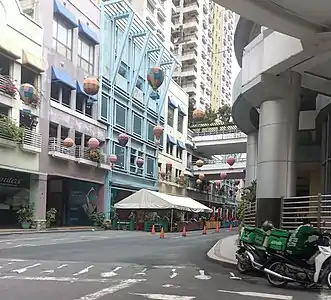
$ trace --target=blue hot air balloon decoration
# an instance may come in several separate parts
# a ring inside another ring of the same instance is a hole
[[[147,79],[149,84],[155,92],[161,86],[164,80],[164,71],[159,67],[155,66],[151,68],[150,68],[147,75]]]

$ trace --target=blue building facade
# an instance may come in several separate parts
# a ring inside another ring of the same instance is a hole
[[[158,190],[158,147],[155,142],[154,128],[157,124],[164,125],[164,105],[168,88],[174,71],[178,64],[175,58],[162,44],[161,40],[154,36],[145,24],[126,1],[110,0],[101,3],[101,30],[100,85],[99,120],[108,125],[107,140],[107,154],[116,154],[117,160],[112,171],[107,173],[105,185],[105,213],[110,212],[112,205],[136,191],[143,188],[154,190]],[[147,71],[154,66],[162,67],[166,75],[163,83],[157,92],[157,98],[147,82]],[[123,132],[130,138],[125,146],[121,146],[117,137]],[[144,163],[140,169],[137,165],[137,158],[143,159]],[[159,147],[162,148],[164,136]]]

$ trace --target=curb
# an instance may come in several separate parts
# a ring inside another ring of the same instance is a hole
[[[219,250],[224,239],[228,238],[226,237],[221,239],[207,252],[207,257],[211,260],[215,261],[219,263],[224,264],[231,267],[235,267],[237,263],[235,260],[231,260],[221,256],[220,252]]]
[[[86,232],[101,231],[105,231],[102,229],[95,228],[91,228],[89,229],[82,229],[60,230],[54,230],[32,231],[34,230],[29,231],[25,231],[19,232],[21,231],[13,232],[0,232],[0,237],[5,236],[18,235],[22,235],[41,234],[47,234],[60,233],[79,232]]]

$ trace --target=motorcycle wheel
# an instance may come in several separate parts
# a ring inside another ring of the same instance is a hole
[[[272,275],[268,274],[266,274],[268,282],[272,285],[276,287],[282,287],[286,286],[288,282],[286,280],[282,280]],[[286,275],[281,273],[284,273],[281,271],[284,267],[282,263],[280,262],[275,262],[271,264],[268,269],[270,269],[270,270],[281,274],[282,275]]]
[[[243,274],[247,273],[248,269],[243,263],[238,260],[237,261],[237,268],[240,273]]]
[[[326,283],[329,289],[331,289],[331,269],[330,267],[327,271],[325,278]]]

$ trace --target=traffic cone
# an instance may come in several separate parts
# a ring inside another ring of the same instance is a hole
[[[183,227],[182,236],[185,237],[187,236],[186,230],[186,226]]]
[[[230,227],[229,230],[231,233],[232,229],[232,223],[230,223]]]
[[[164,239],[165,235],[164,234],[164,230],[162,226],[160,234],[160,239]]]
[[[152,227],[151,234],[155,234],[156,233],[155,230],[155,225],[153,223]]]
[[[206,234],[207,232],[206,225],[204,225],[202,234]]]
[[[216,225],[215,233],[219,233],[219,222],[217,222]]]

